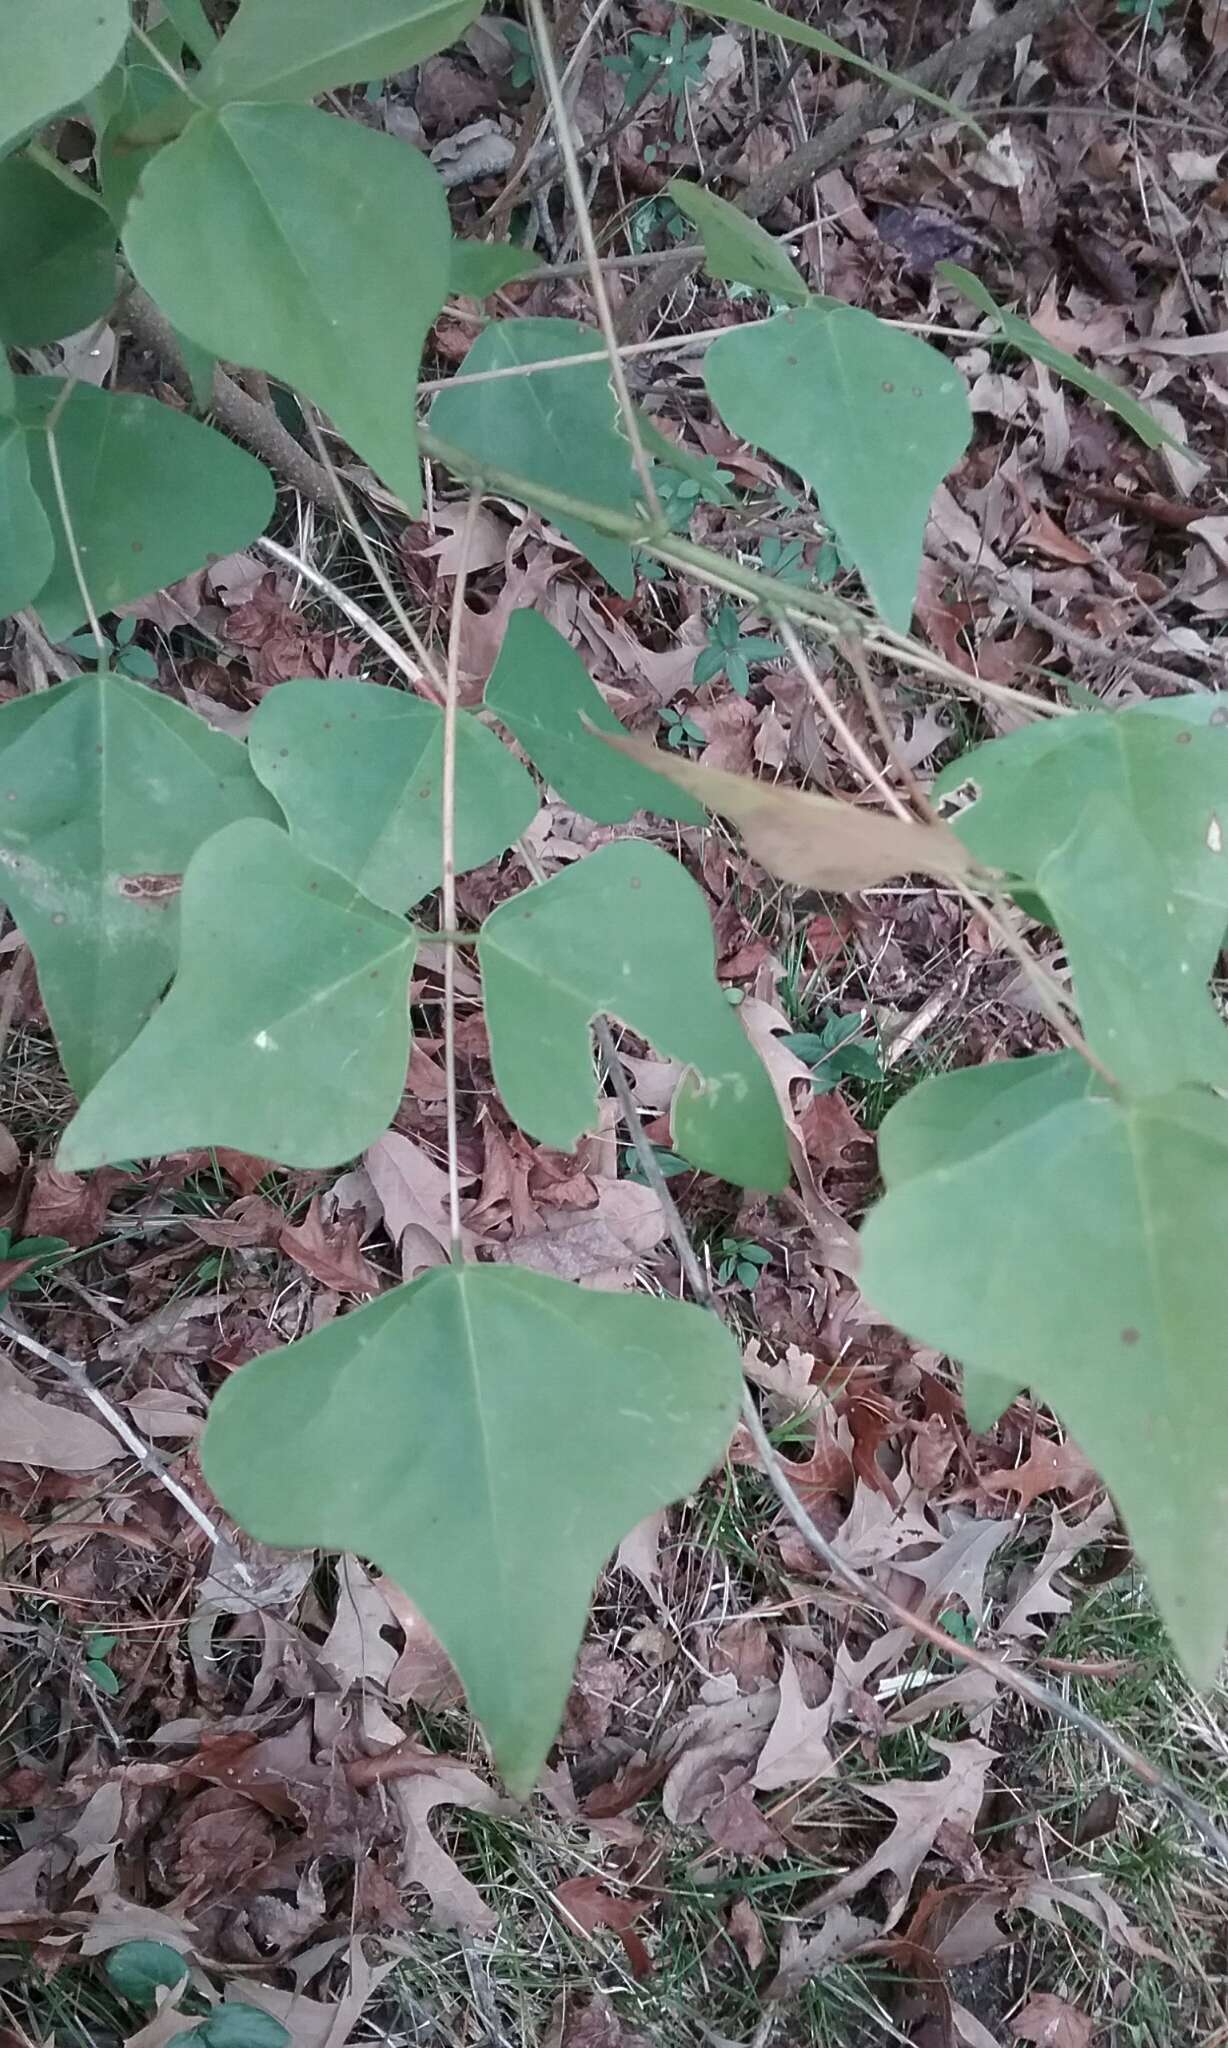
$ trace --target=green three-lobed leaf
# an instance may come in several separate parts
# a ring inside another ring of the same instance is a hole
[[[1228,1537],[1228,1403],[1225,1399],[1222,1336],[1228,1314],[1228,1103],[1210,1090],[1190,1087],[1129,1102],[1092,1087],[1084,1063],[1063,1054],[956,1073],[926,1081],[890,1113],[882,1133],[882,1161],[888,1192],[864,1226],[862,1286],[873,1304],[914,1337],[948,1352],[964,1364],[973,1423],[984,1427],[1023,1385],[1051,1404],[1101,1471],[1118,1502],[1180,1653],[1199,1683],[1214,1679],[1228,1625],[1228,1584],[1222,1564]]]
[[[311,100],[335,87],[375,81],[404,70],[458,39],[480,10],[482,0],[244,0],[235,18],[204,64],[194,87],[202,98],[216,105],[231,101]]]
[[[726,1446],[736,1413],[741,1372],[736,1347],[715,1319],[694,1308],[633,1294],[606,1295],[500,1264],[435,1271],[299,1342],[247,1364],[215,1398],[203,1446],[205,1476],[229,1512],[261,1540],[288,1546],[323,1544],[372,1557],[412,1596],[452,1657],[507,1783],[517,1793],[529,1792],[558,1725],[597,1572],[625,1533],[646,1515],[699,1484]]]
[[[267,525],[276,503],[271,476],[260,463],[221,434],[152,399],[77,384],[65,404],[63,381],[53,377],[23,377],[17,381],[16,415],[24,428],[32,483],[46,515],[55,550],[49,575],[21,601],[35,603],[49,637],[59,642],[84,623],[85,610],[56,498],[46,436],[56,405],[62,407],[54,429],[65,497],[83,575],[96,612],[103,613],[195,571],[210,557],[240,549]]]
[[[955,821],[956,831],[979,860],[1021,879],[1021,900],[1058,924],[1065,942],[1086,1035],[1113,1076],[1132,1093],[1155,1092],[1193,1080],[1228,1082],[1228,1039],[1205,985],[1228,922],[1228,725],[1219,722],[1213,699],[1191,698],[1114,714],[1089,713],[1033,725],[964,755],[938,778],[939,796],[969,786],[975,798]]]
[[[694,1071],[679,1091],[673,1110],[674,1146],[696,1164],[735,1183],[771,1190],[784,1186],[789,1171],[783,1124],[769,1078],[714,978],[714,948],[710,920],[701,891],[677,862],[645,841],[625,840],[600,848],[544,884],[504,903],[485,921],[478,944],[495,1078],[510,1114],[536,1137],[565,1151],[597,1124],[598,1100],[592,1065],[590,1021],[603,1011],[641,1032],[665,1055]]]
[[[59,175],[22,153],[0,162],[0,342],[26,347],[54,340],[87,328],[108,310],[116,291],[115,233],[108,211],[66,173]]]
[[[862,1283],[870,1300],[918,1340],[949,1350],[966,1368],[970,1418],[982,1427],[1024,1386],[1052,1405],[1099,1468],[1120,1506],[1180,1653],[1200,1682],[1213,1678],[1228,1622],[1222,1551],[1228,1539],[1228,1411],[1221,1354],[1228,1290],[1222,1247],[1228,1223],[1228,1033],[1206,987],[1228,923],[1223,816],[1228,787],[1228,723],[1213,698],[1037,724],[965,755],[940,778],[939,791],[968,785],[974,798],[955,826],[979,859],[1006,871],[1026,904],[1061,929],[1084,1031],[1103,1074],[1070,1053],[1006,1062],[926,1080],[888,1114],[879,1141],[887,1193],[865,1223]]]
[[[129,28],[129,0],[8,0],[5,8],[3,62],[0,66],[0,153],[93,89],[119,57]]]

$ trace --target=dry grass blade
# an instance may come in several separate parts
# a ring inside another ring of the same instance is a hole
[[[607,744],[671,781],[738,826],[752,855],[775,877],[798,886],[844,892],[877,885],[909,873],[923,873],[944,881],[974,880],[979,872],[967,849],[946,826],[892,817],[810,792],[771,785],[727,771],[709,769],[637,739],[601,733]]]

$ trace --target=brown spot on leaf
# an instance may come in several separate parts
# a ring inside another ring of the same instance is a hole
[[[1140,1338],[1140,1332],[1136,1327],[1128,1326],[1121,1330],[1121,1342],[1127,1346],[1132,1346],[1138,1343]]]
[[[149,902],[164,902],[178,896],[182,885],[182,875],[177,873],[139,873],[117,876],[115,886],[119,894],[129,900]]]

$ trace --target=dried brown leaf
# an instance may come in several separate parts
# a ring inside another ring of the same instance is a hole
[[[416,1229],[426,1232],[445,1256],[450,1245],[447,1174],[410,1138],[391,1130],[383,1134],[364,1154],[364,1163],[383,1208],[385,1226],[394,1244],[399,1246],[407,1230]],[[477,1242],[471,1232],[462,1232],[466,1254],[471,1256]],[[473,1177],[462,1175],[462,1186]]]
[[[18,1171],[21,1161],[20,1150],[7,1125],[0,1123],[0,1180],[7,1179]]]
[[[860,1893],[873,1878],[885,1874],[892,1879],[894,1893],[882,1929],[893,1928],[904,1912],[915,1877],[945,1822],[971,1832],[983,1798],[986,1774],[996,1753],[974,1739],[949,1744],[933,1739],[932,1746],[948,1758],[948,1769],[942,1777],[920,1781],[895,1781],[886,1785],[862,1787],[867,1797],[884,1806],[896,1817],[894,1830],[866,1862],[835,1883],[815,1904],[828,1908]]]
[[[390,1701],[410,1700],[432,1712],[460,1703],[464,1698],[463,1689],[449,1658],[417,1607],[391,1579],[380,1578],[377,1589],[387,1603],[404,1635],[404,1646],[386,1680],[386,1690]]]
[[[194,1235],[207,1244],[225,1248],[270,1248],[278,1245],[286,1224],[285,1215],[274,1204],[257,1193],[240,1197],[227,1208],[221,1217],[199,1217],[185,1219]]]
[[[307,1215],[300,1225],[282,1225],[277,1241],[280,1248],[324,1287],[341,1294],[374,1295],[381,1290],[380,1276],[362,1254],[360,1249],[361,1225],[358,1220],[338,1218],[330,1222],[324,1219],[318,1197],[312,1197]]]
[[[492,1934],[498,1925],[495,1913],[432,1834],[428,1820],[436,1805],[453,1805],[486,1814],[515,1812],[515,1803],[499,1797],[490,1786],[465,1767],[443,1760],[439,1768],[398,1780],[389,1787],[389,1795],[398,1807],[405,1831],[400,1871],[401,1883],[422,1885],[431,1900],[433,1925],[461,1929],[474,1934]]]
[[[799,887],[850,892],[912,873],[924,873],[943,879],[970,877],[976,870],[971,856],[948,827],[898,819],[808,791],[782,787],[705,767],[634,737],[600,733],[607,744],[664,777],[738,825],[750,853],[772,874]]]
[[[128,1181],[129,1175],[108,1166],[86,1176],[62,1171],[47,1162],[36,1165],[24,1222],[25,1236],[57,1236],[78,1248],[91,1245],[99,1238],[113,1190]]]
[[[0,1360],[0,1448],[5,1462],[64,1472],[89,1472],[111,1463],[124,1454],[123,1447],[111,1431],[93,1417],[37,1396],[30,1381],[15,1367]]]
[[[785,1923],[777,1972],[764,1994],[767,2000],[790,1999],[808,1983],[878,1938],[882,1930],[874,1920],[856,1915],[845,1905],[839,1903],[826,1916],[818,1933],[804,1938],[796,1923]]]
[[[555,1888],[555,1898],[565,1917],[584,1934],[607,1928],[618,1936],[634,1976],[642,1980],[651,1974],[652,1964],[643,1940],[634,1930],[634,1924],[646,1910],[647,1901],[618,1897],[609,1892],[598,1876],[582,1875],[564,1881]]]
[[[981,1483],[989,1492],[1018,1494],[1020,1511],[1031,1506],[1039,1495],[1060,1490],[1083,1499],[1099,1486],[1094,1471],[1077,1447],[1069,1440],[1059,1443],[1043,1438],[1035,1438],[1027,1461],[1017,1467],[983,1475]]]
[[[630,1285],[635,1261],[666,1236],[667,1226],[662,1205],[654,1191],[636,1182],[592,1176],[597,1198],[595,1205],[579,1210],[547,1210],[542,1219],[544,1228],[517,1240],[512,1248],[516,1264],[558,1277],[612,1287]]]
[[[748,1968],[753,1972],[760,1967],[766,1953],[766,1942],[759,1917],[748,1899],[744,1896],[737,1898],[729,1911],[727,1930],[742,1951]]]
[[[792,1655],[785,1649],[781,1668],[778,1711],[758,1760],[753,1781],[758,1790],[776,1790],[826,1777],[835,1769],[835,1760],[829,1745],[833,1695],[817,1707],[806,1706]]]
[[[373,1966],[367,1962],[358,1938],[352,1936],[349,1949],[349,1983],[339,1998],[322,2003],[298,1991],[290,1992],[262,1983],[245,1974],[240,1983],[227,1986],[227,2001],[256,2006],[270,2014],[288,2029],[294,2048],[344,2048],[368,2003],[385,1976],[397,1966],[395,1958]]]
[[[1011,2031],[1016,2039],[1044,2045],[1044,2048],[1089,2048],[1094,2030],[1094,2023],[1090,2017],[1069,2005],[1065,2000],[1050,1993],[1038,1992],[1032,1994],[1027,2004],[1011,2021]]]

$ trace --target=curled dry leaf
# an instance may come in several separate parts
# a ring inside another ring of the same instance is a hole
[[[636,738],[601,732],[598,736],[612,747],[663,776],[738,826],[750,853],[772,874],[799,887],[846,892],[873,886],[910,873],[924,873],[939,879],[970,878],[978,871],[969,853],[947,826],[902,820],[808,791],[777,786],[718,769],[710,769]]]

